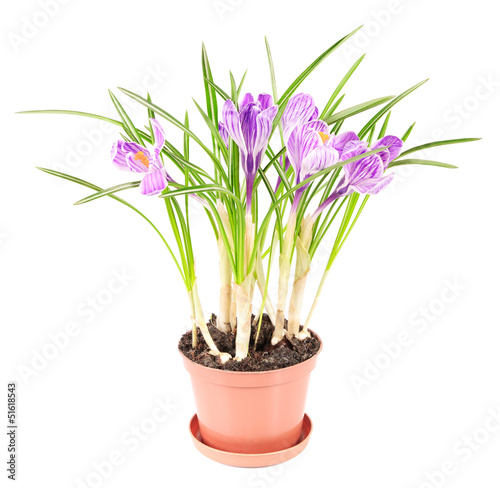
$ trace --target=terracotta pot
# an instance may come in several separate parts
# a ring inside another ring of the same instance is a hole
[[[297,445],[301,436],[310,374],[316,364],[318,356],[322,348],[322,344],[317,354],[313,357],[299,364],[278,370],[259,372],[230,372],[206,367],[195,363],[181,353],[186,368],[190,374],[195,398],[201,441],[210,448],[232,453],[261,454],[285,450]]]

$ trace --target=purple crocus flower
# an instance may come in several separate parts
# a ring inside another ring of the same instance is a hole
[[[112,161],[118,168],[136,173],[140,173],[144,175],[139,187],[140,192],[144,195],[155,195],[161,193],[167,186],[169,181],[173,181],[166,171],[160,157],[160,153],[165,141],[165,133],[159,122],[152,118],[150,120],[154,138],[154,144],[152,154],[148,149],[141,145],[134,142],[127,142],[120,140],[114,143],[111,151]]]
[[[227,100],[224,105],[222,113],[222,120],[219,127],[222,138],[228,141],[230,136],[238,146],[240,150],[240,158],[246,179],[247,191],[247,212],[251,211],[251,202],[254,180],[271,136],[273,120],[277,113],[278,107],[272,104],[272,99],[270,95],[264,94],[259,95],[256,102],[251,94],[247,93],[241,102],[239,113],[232,100]]]
[[[338,142],[337,138],[328,136],[328,127],[326,123],[320,120],[313,120],[302,125],[295,126],[290,133],[286,142],[287,153],[291,164],[295,173],[296,184],[298,184],[319,171],[337,162],[340,156],[339,152],[335,147],[335,143]],[[296,191],[291,211],[295,211],[302,195],[308,185],[304,185]]]
[[[337,199],[341,197],[347,196],[355,192],[373,195],[378,193],[388,185],[393,179],[394,174],[384,175],[384,174],[390,162],[400,154],[403,143],[400,139],[394,136],[386,136],[378,141],[370,149],[367,142],[352,139],[344,145],[340,160],[344,161],[363,154],[374,149],[387,146],[387,149],[377,153],[347,164],[343,166],[343,175],[340,179],[335,190],[318,208],[313,214],[312,218],[316,219],[321,212]]]
[[[283,127],[284,139],[287,140],[290,134],[295,127],[304,125],[304,124],[313,120],[317,120],[319,115],[319,110],[315,105],[313,97],[311,95],[300,93],[290,98],[284,111],[281,120]]]
[[[281,120],[283,131],[284,140],[286,141],[295,127],[304,125],[306,123],[318,119],[319,111],[315,104],[312,96],[304,93],[299,93],[290,98],[284,111]],[[285,155],[284,171],[286,172],[290,165],[290,160],[287,153]],[[277,191],[281,183],[281,177],[278,177],[275,192]],[[281,164],[283,167],[283,157],[281,157]]]

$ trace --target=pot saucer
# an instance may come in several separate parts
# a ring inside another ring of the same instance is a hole
[[[200,452],[209,458],[220,463],[238,467],[262,467],[274,465],[290,460],[302,452],[308,444],[312,429],[312,422],[309,416],[305,414],[300,438],[297,444],[287,449],[259,454],[234,453],[220,450],[210,447],[203,443],[199,428],[198,418],[195,413],[190,422],[189,427],[192,439],[195,446]]]

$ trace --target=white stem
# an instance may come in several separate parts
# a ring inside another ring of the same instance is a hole
[[[284,335],[284,309],[288,291],[288,285],[290,273],[290,261],[293,248],[293,244],[296,225],[296,213],[292,212],[290,215],[286,230],[283,248],[279,260],[279,275],[278,296],[275,328],[271,342],[274,345],[281,341]]]
[[[311,319],[316,307],[320,297],[321,293],[323,287],[329,272],[329,269],[326,269],[323,275],[320,283],[312,306],[308,315],[302,331],[299,334],[299,339],[304,339],[307,337],[311,337],[308,330]]]
[[[232,272],[231,267],[230,260],[223,242],[222,237],[219,237],[218,242],[220,277],[220,295],[219,300],[220,304],[219,309],[219,313],[217,317],[217,327],[223,332],[228,334],[231,330],[230,317],[232,288],[231,285]]]
[[[210,354],[215,356],[219,356],[222,362],[224,363],[232,357],[227,353],[221,353],[218,349],[213,340],[206,324],[197,288],[196,280],[193,285],[192,292],[192,296],[195,312],[195,316],[191,318],[195,324],[199,327],[202,333],[204,339],[208,346],[210,350]]]
[[[298,338],[300,326],[300,316],[307,279],[310,269],[310,263],[311,259],[309,253],[309,249],[312,238],[312,228],[314,221],[309,215],[301,223],[300,235],[297,239],[296,247],[297,251],[296,264],[293,287],[289,306],[288,321],[288,334]]]
[[[236,290],[233,285],[231,296],[230,316],[230,320],[231,332],[235,334],[237,323],[237,309],[236,294]]]
[[[265,309],[268,315],[270,320],[274,326],[276,319],[274,308],[268,294],[265,293],[265,284],[266,279],[265,278],[261,254],[257,252],[256,265],[255,263],[256,275],[256,281],[259,288],[261,294],[263,298],[266,294],[265,305]],[[258,316],[255,316],[254,324],[258,322]]]
[[[235,359],[239,361],[247,357],[248,353],[251,331],[251,317],[252,305],[251,301],[252,275],[248,275],[242,284],[238,284],[236,283],[233,285],[236,291],[237,315],[236,351]]]

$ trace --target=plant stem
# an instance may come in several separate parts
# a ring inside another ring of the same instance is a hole
[[[288,285],[290,273],[290,264],[293,246],[296,224],[296,213],[291,211],[286,230],[282,253],[279,258],[279,274],[278,297],[275,329],[273,334],[272,343],[274,345],[281,341],[284,335],[284,309],[288,291]]]
[[[312,229],[315,221],[308,215],[301,223],[301,230],[296,244],[297,252],[296,265],[294,277],[294,282],[289,306],[288,321],[288,334],[292,336],[298,337],[300,325],[300,313],[302,306],[305,288],[307,279],[310,269],[311,258],[309,252],[312,236]]]

